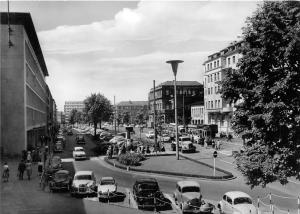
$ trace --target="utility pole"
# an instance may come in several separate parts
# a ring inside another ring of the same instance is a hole
[[[184,96],[184,92],[183,95],[183,125],[185,131],[185,109]]]
[[[114,98],[114,126],[115,136],[116,134],[116,111],[117,113],[116,109],[115,100],[115,95]]]
[[[153,93],[154,103],[153,101],[154,105],[153,107],[154,113],[153,113],[154,129],[154,138],[155,150],[157,153],[157,146],[158,148],[157,143],[157,139],[156,124],[156,107],[155,92],[155,80],[153,80]]]

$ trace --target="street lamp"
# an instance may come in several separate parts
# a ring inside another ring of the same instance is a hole
[[[175,101],[174,99],[175,105],[175,129],[176,145],[176,157],[178,161],[179,159],[179,152],[178,135],[178,129],[177,106],[177,102],[176,79],[178,64],[184,62],[181,60],[171,60],[166,62],[166,63],[170,63],[171,65],[174,76],[174,95]]]

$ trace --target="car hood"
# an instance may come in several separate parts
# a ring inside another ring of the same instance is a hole
[[[89,180],[73,180],[73,186],[78,187],[83,185],[86,186],[91,186],[93,183],[93,181]]]
[[[242,214],[257,214],[257,211],[254,205],[252,204],[236,204],[238,205],[234,205],[234,209]]]
[[[195,198],[199,198],[201,194],[198,192],[189,192],[187,193],[183,193],[182,196],[185,201],[194,199]]]
[[[86,153],[82,151],[74,151],[74,154],[77,155],[85,155]]]
[[[116,185],[98,185],[98,192],[102,192],[102,193],[110,191],[108,192],[115,192],[117,188]]]
[[[69,179],[67,178],[53,178],[53,181],[56,183],[64,183],[69,182]]]

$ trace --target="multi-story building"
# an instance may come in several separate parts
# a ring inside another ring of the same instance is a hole
[[[204,124],[204,107],[203,102],[197,102],[192,104],[191,105],[191,124],[193,125]]]
[[[205,72],[204,79],[204,95],[205,117],[205,124],[214,124],[218,125],[218,130],[220,134],[220,132],[231,133],[232,131],[231,126],[231,122],[232,114],[234,110],[234,105],[230,103],[221,97],[221,93],[219,92],[221,88],[220,81],[224,79],[225,73],[225,68],[231,68],[236,69],[237,63],[241,55],[239,52],[239,48],[244,44],[241,42],[234,42],[227,47],[216,53],[209,55],[207,60],[203,63]]]
[[[185,125],[189,123],[191,119],[191,104],[197,102],[203,102],[203,85],[196,81],[176,81],[177,99],[177,106],[178,122]],[[163,117],[164,123],[175,123],[174,98],[174,81],[166,81],[155,87],[155,97],[156,111],[158,116]],[[148,126],[153,126],[154,101],[154,96],[153,89],[152,87],[148,95],[149,105],[149,115]]]
[[[1,13],[1,63],[0,67],[1,77],[0,92],[1,112],[0,122],[1,128],[1,151],[5,154],[20,154],[22,150],[37,146],[41,146],[41,144],[50,142],[43,142],[41,139],[48,135],[49,122],[52,123],[49,116],[51,112],[49,99],[53,100],[45,80],[48,75],[47,68],[30,13]]]
[[[70,113],[73,109],[75,109],[80,112],[84,112],[83,111],[85,107],[85,106],[83,101],[65,101],[64,110],[65,118],[65,122],[68,122],[69,121],[69,117]]]
[[[65,122],[65,116],[63,111],[57,111],[56,115],[57,117],[57,123],[60,124],[64,124]]]
[[[137,115],[139,113],[143,113],[145,116],[148,112],[147,113],[148,107],[148,102],[146,101],[121,101],[116,105],[117,115],[121,115],[127,112],[129,113],[130,123],[134,123]],[[125,121],[119,121],[122,123]]]

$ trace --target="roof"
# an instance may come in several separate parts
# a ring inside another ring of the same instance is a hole
[[[74,147],[74,151],[76,149],[83,149],[83,147]]]
[[[191,186],[195,186],[200,187],[200,184],[198,182],[191,180],[185,180],[181,181],[178,181],[177,184],[181,187]]]
[[[74,174],[77,175],[91,175],[94,173],[91,171],[78,171]]]
[[[249,196],[249,195],[243,192],[239,191],[232,191],[225,193],[225,194],[231,198],[244,197],[252,198]]]
[[[202,84],[197,81],[176,81],[176,86],[202,86]],[[162,85],[168,86],[172,86],[174,85],[174,81],[167,81],[162,83],[158,86],[164,86]]]
[[[47,76],[49,75],[40,45],[35,29],[30,13],[11,13],[10,11],[9,16],[9,23],[12,25],[23,25],[30,41],[31,46],[32,46],[41,68],[44,75]],[[6,12],[1,12],[1,25],[7,25],[8,23],[8,13]],[[13,33],[12,36],[13,38]]]
[[[153,182],[157,183],[157,180],[154,178],[140,178],[142,179],[138,179],[137,178],[136,183],[142,183],[146,182],[153,183]]]
[[[117,104],[117,106],[143,106],[148,105],[148,101],[132,101],[128,100],[130,101],[122,101]]]
[[[104,180],[114,180],[114,178],[112,177],[103,177],[102,176],[101,181]]]

